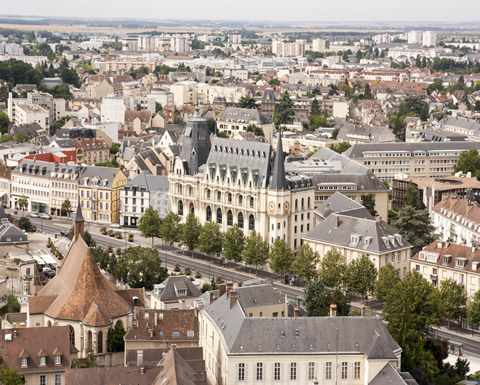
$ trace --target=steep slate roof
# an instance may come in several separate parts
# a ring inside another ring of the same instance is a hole
[[[398,372],[396,368],[394,368],[389,362],[369,383],[369,385],[404,385],[408,383],[410,385],[417,384],[415,380],[412,382],[406,382],[402,375],[403,373]]]
[[[90,385],[152,385],[162,368],[158,366],[152,367],[144,367],[142,373],[142,368],[138,367],[104,367],[94,368],[72,369],[67,369],[65,376],[65,385],[89,384]]]
[[[360,218],[348,215],[348,213],[339,213],[329,215],[326,219],[305,235],[302,239],[311,241],[332,244],[341,247],[345,247],[354,248],[368,253],[381,254],[412,247],[412,245],[408,242],[384,221],[381,223],[371,219]],[[335,229],[335,217],[339,216],[339,226]],[[355,244],[352,235],[357,235]]]
[[[277,142],[277,149],[274,162],[272,173],[272,179],[270,184],[270,188],[274,190],[283,190],[288,189],[288,183],[285,177],[285,168],[282,141],[282,136],[280,132]]]
[[[117,288],[101,273],[87,245],[82,237],[78,238],[70,249],[56,277],[52,279],[33,297],[29,297],[29,314],[35,314],[44,313],[56,318],[81,321],[91,325],[104,325],[112,323],[115,318],[128,314],[131,310],[131,305],[124,300],[117,292]]]
[[[226,121],[239,122],[247,124],[251,122],[257,122],[258,125],[264,125],[270,123],[269,119],[263,114],[256,109],[251,109],[231,107],[227,107],[226,109],[222,111],[216,116],[216,120],[221,121]]]
[[[84,166],[81,170],[78,180],[79,180],[79,185],[85,186],[83,179],[88,177],[87,186],[92,186],[92,179],[96,177],[99,179],[99,185],[103,188],[111,188],[114,180],[118,173],[123,171],[118,168],[107,167],[93,166]],[[103,186],[102,180],[107,180],[106,186]]]
[[[152,385],[163,385],[166,379],[166,384],[171,385],[197,385],[206,383],[206,377],[203,372],[197,373],[182,356],[177,349],[171,348],[161,361],[158,363],[163,368]]]
[[[395,354],[402,350],[393,339],[380,318],[376,317],[300,317],[296,318],[260,317],[246,317],[238,300],[230,309],[230,298],[225,294],[211,304],[205,306],[201,311],[215,323],[222,334],[228,349],[228,353],[246,354],[250,353],[263,354],[274,354],[285,353],[294,354],[317,353],[337,351],[341,353],[363,353],[369,358],[397,359]],[[336,329],[341,330],[337,336]],[[338,337],[338,346],[336,343]]]
[[[202,294],[200,289],[197,288],[187,276],[183,275],[179,276],[169,276],[166,280],[162,282],[161,286],[161,291],[157,297],[163,302],[167,302],[176,301],[180,299],[197,298]],[[186,289],[187,291],[185,296],[178,297],[175,289]],[[154,295],[153,291],[151,295]]]
[[[374,218],[364,206],[342,194],[337,191],[320,205],[320,206],[315,209],[315,212],[323,218],[327,217],[333,213],[343,213],[347,215],[357,216],[363,216],[366,218],[374,220]]]
[[[166,176],[153,175],[148,171],[143,171],[133,179],[126,185],[125,184],[124,189],[130,189],[134,187],[134,186],[138,189],[143,189],[146,191],[154,192],[161,191],[168,191],[169,186],[168,177]]]

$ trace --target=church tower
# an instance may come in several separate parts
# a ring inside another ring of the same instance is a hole
[[[74,229],[74,241],[76,242],[78,238],[79,237],[83,238],[84,234],[84,220],[81,208],[80,201],[79,201],[77,205],[77,209],[75,218]]]

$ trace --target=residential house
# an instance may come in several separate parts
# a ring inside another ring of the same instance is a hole
[[[364,255],[373,263],[378,271],[381,267],[390,263],[394,266],[402,279],[408,273],[410,265],[409,261],[412,245],[399,234],[382,219],[378,221],[371,217],[366,216],[366,213],[354,209],[330,214],[312,230],[303,237],[304,243],[309,244],[314,251],[318,253],[321,261],[330,250],[338,250],[344,257],[347,265]]]
[[[388,143],[395,142],[396,138],[391,129],[387,127],[369,126],[358,125],[350,123],[346,123],[340,130],[338,134],[337,138],[349,143],[349,144],[360,143]]]
[[[87,221],[95,221],[107,224],[120,222],[120,190],[129,182],[123,171],[117,168],[93,166],[87,166],[82,169],[78,177],[79,184],[78,187],[78,194],[83,215]]]
[[[120,190],[120,223],[126,226],[136,226],[143,215],[144,211],[151,205],[159,214],[163,220],[170,211],[170,201],[168,195],[169,187],[168,176],[153,175],[147,171],[143,171]]]
[[[200,290],[194,282],[190,281],[189,277],[184,275],[178,276],[171,276],[161,283],[154,285],[154,289],[150,294],[150,307],[153,309],[169,310],[176,309],[188,309],[190,304],[202,294]]]
[[[95,138],[91,139],[72,139],[73,143],[76,148],[76,163],[79,164],[95,165],[97,163],[104,163],[110,161],[110,148],[107,143],[104,139],[98,139]]]
[[[70,368],[72,362],[77,356],[78,350],[70,344],[69,331],[69,326],[55,326],[53,327],[31,328],[21,328],[0,330],[0,356],[7,367],[13,368],[25,375],[25,385],[60,385],[65,384],[65,371]]]
[[[133,131],[137,134],[141,133],[148,130],[152,125],[152,111],[132,111],[126,110],[124,119],[125,129],[129,131]]]
[[[0,164],[0,200],[4,203],[5,207],[10,207],[11,193],[11,176],[12,170],[11,168],[4,165]]]

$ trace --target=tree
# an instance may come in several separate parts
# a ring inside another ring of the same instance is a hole
[[[122,252],[118,257],[118,272],[115,278],[123,280],[126,283],[132,288],[145,288],[145,290],[152,290],[154,285],[160,283],[168,277],[168,270],[163,266],[161,266],[161,260],[159,257],[159,252],[157,249],[138,246],[134,247],[129,247]]]
[[[404,203],[407,207],[407,205],[411,206],[415,208],[419,208],[418,196],[418,192],[411,182],[409,182],[407,186],[406,193],[406,194],[404,198]]]
[[[318,253],[313,250],[306,242],[301,247],[292,264],[291,270],[297,277],[302,278],[307,281],[310,281],[317,273],[317,269],[316,265],[318,261],[319,257]]]
[[[20,197],[17,202],[17,206],[18,206],[20,210],[26,210],[24,209],[28,208],[28,198],[24,195]]]
[[[320,263],[320,268],[319,277],[327,286],[332,288],[339,289],[345,281],[346,265],[345,257],[343,255],[337,248],[331,249],[325,254]]]
[[[473,177],[480,179],[480,156],[476,148],[469,149],[471,150],[461,152],[459,158],[457,162],[454,166],[454,172],[456,173],[460,171],[466,174],[466,173],[471,172]]]
[[[314,115],[316,116],[311,116],[310,121],[310,125],[309,129],[311,130],[315,130],[319,127],[321,126],[325,126],[327,123],[327,119],[325,116],[319,115]]]
[[[473,327],[478,326],[480,326],[480,290],[477,290],[474,296],[472,301],[468,307],[467,310],[467,319],[469,326]]]
[[[87,231],[85,229],[83,236],[83,238],[88,247],[94,247],[96,246],[96,242],[93,238],[91,234]]]
[[[58,129],[61,129],[70,118],[71,117],[67,116],[56,120],[53,126],[52,133],[52,135],[55,134]]]
[[[180,116],[176,114],[174,114],[173,124],[180,125],[186,124],[185,123],[184,119]]]
[[[9,122],[9,118],[7,114],[2,110],[0,108],[0,132],[1,134],[5,134],[8,133]]]
[[[181,242],[189,248],[189,250],[192,250],[192,257],[194,248],[198,246],[199,238],[202,228],[199,221],[195,216],[194,213],[189,213],[186,219],[185,223],[182,227],[181,238]]]
[[[431,224],[429,216],[428,209],[418,210],[411,206],[405,206],[403,210],[399,214],[398,219],[391,224],[393,228],[395,228],[399,234],[404,235],[408,241],[413,246],[412,255],[414,255],[418,252],[425,246],[433,242],[437,237],[435,233],[434,235],[435,227]]]
[[[30,138],[26,132],[20,132],[15,135],[15,142],[18,143],[23,143],[28,142]]]
[[[0,364],[0,383],[4,384],[13,385],[21,385],[25,384],[25,378],[23,374],[18,372],[15,368],[8,368],[4,363]]]
[[[155,102],[155,112],[157,113],[163,110],[163,108],[161,104],[157,102]]]
[[[362,54],[361,50],[358,50],[356,53],[356,58],[359,63],[360,61],[361,60],[363,55]]]
[[[68,217],[70,217],[70,215],[72,212],[73,211],[70,200],[67,198],[62,204],[61,209],[62,215],[64,214]]]
[[[375,286],[375,291],[374,293],[376,298],[381,301],[385,299],[387,295],[392,289],[400,280],[399,276],[398,271],[392,264],[388,263],[380,268],[378,275],[378,279]]]
[[[330,302],[337,305],[337,315],[340,316],[348,316],[350,311],[350,297],[344,294],[341,290],[338,289],[334,291],[332,296]]]
[[[425,336],[429,334],[429,328],[433,325],[439,325],[444,319],[444,310],[439,293],[418,271],[410,271],[403,280],[397,283],[386,297],[383,313],[385,319],[388,323],[387,327],[392,336],[402,349],[402,371],[407,371],[421,366],[432,378],[436,370],[436,364],[432,353],[425,348]]]
[[[371,88],[369,83],[367,83],[365,84],[364,93],[364,98],[368,100],[372,100],[373,99],[373,95],[371,91]]]
[[[274,119],[277,126],[283,125],[292,122],[293,117],[295,114],[293,110],[294,105],[287,91],[276,105]]]
[[[92,345],[88,344],[86,348],[86,354],[85,358],[76,359],[72,364],[72,368],[94,368],[99,367],[99,363],[97,361],[95,353]]]
[[[215,119],[213,118],[208,118],[207,121],[207,125],[210,133],[214,134],[215,133],[216,133],[217,124]]]
[[[351,147],[351,144],[347,142],[342,142],[337,145],[334,145],[331,149],[336,152],[340,154],[341,154],[347,150]]]
[[[227,260],[232,260],[238,263],[242,261],[242,255],[245,245],[245,237],[243,232],[236,223],[235,225],[229,228],[225,234],[224,241],[224,255]]]
[[[371,260],[364,254],[360,257],[351,261],[346,270],[345,276],[347,285],[350,290],[361,295],[362,297],[362,304],[365,297],[370,294],[373,294],[376,280],[378,274],[375,266]]]
[[[322,281],[314,281],[309,285],[305,291],[305,295],[306,311],[308,316],[311,317],[328,316],[330,311],[331,297],[330,293]]]
[[[21,305],[14,294],[9,294],[7,298],[7,302],[6,303],[0,310],[1,315],[3,315],[7,313],[17,313],[21,311]]]
[[[155,237],[159,238],[161,235],[160,227],[161,229],[161,220],[159,215],[157,211],[150,205],[145,211],[142,217],[139,222],[138,227],[143,237],[152,239],[152,248],[154,244],[154,239]]]
[[[210,221],[207,221],[203,227],[201,228],[200,235],[198,240],[199,248],[202,252],[212,255],[217,254],[221,252],[223,247],[223,235],[220,231],[220,228],[218,224]]]
[[[265,137],[263,129],[254,124],[249,124],[246,129],[247,132],[251,132],[255,135]]]
[[[29,218],[25,217],[21,217],[23,218],[20,218],[18,225],[19,228],[27,232],[35,232],[34,227]]]
[[[275,272],[283,276],[291,271],[293,260],[293,255],[291,250],[283,239],[276,239],[273,243],[270,248],[270,268]]]
[[[267,243],[262,239],[261,235],[254,230],[252,230],[247,238],[246,237],[245,247],[243,251],[242,258],[246,266],[247,265],[256,265],[256,273],[258,273],[258,265],[263,265],[267,262],[268,258],[269,248]]]
[[[450,329],[450,319],[457,320],[462,316],[466,315],[466,305],[467,297],[465,293],[463,288],[459,285],[452,279],[441,280],[440,289],[440,297],[442,301],[445,308],[445,315],[448,321],[448,326]]]
[[[162,222],[160,226],[160,234],[163,239],[163,241],[172,246],[175,242],[180,242],[181,236],[181,227],[180,223],[181,219],[180,216],[173,212],[169,212],[165,218]]]
[[[316,98],[314,98],[311,105],[310,115],[311,117],[316,116],[322,115],[321,114],[321,112],[318,101]]]
[[[375,199],[374,195],[370,193],[371,194],[363,195],[361,197],[361,203],[369,212],[374,217],[378,215],[377,211],[375,209]]]
[[[242,108],[251,109],[255,109],[256,107],[256,102],[254,98],[249,95],[245,95],[240,98],[237,104],[237,107]]]
[[[68,84],[73,85],[77,88],[81,87],[81,82],[77,72],[75,69],[74,69],[65,68],[61,71],[60,76],[63,82]]]
[[[124,340],[124,336],[126,333],[125,329],[121,326],[116,325],[114,328],[109,331],[108,336],[108,351],[111,352],[123,352],[124,350],[125,341]]]

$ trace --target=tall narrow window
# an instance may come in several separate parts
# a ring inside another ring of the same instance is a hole
[[[325,365],[325,379],[328,380],[332,380],[332,362],[327,362]]]
[[[280,381],[281,379],[281,363],[277,362],[278,363],[274,363],[274,381]]]
[[[312,380],[315,379],[315,363],[313,362],[309,362],[308,365],[308,380]]]
[[[341,369],[341,378],[343,379],[347,379],[348,377],[348,363],[346,362],[342,362]]]
[[[249,219],[249,230],[254,230],[255,228],[255,222],[254,215],[252,214],[250,214]]]
[[[233,226],[233,215],[231,210],[230,209],[227,213],[227,225],[229,226]]]
[[[359,362],[355,362],[354,365],[354,379],[360,379],[361,373],[361,363]]]
[[[256,366],[256,381],[263,381],[264,377],[263,372],[263,363],[257,363]]]
[[[240,363],[238,364],[237,375],[237,381],[245,381],[245,363]]]
[[[297,380],[297,364],[296,362],[292,362],[291,364],[290,362],[290,380]]]
[[[222,212],[220,208],[218,208],[217,211],[217,222],[218,224],[222,224]]]
[[[238,227],[242,229],[244,228],[244,218],[242,213],[239,213],[238,216]]]
[[[212,211],[210,206],[207,206],[206,213],[206,219],[207,221],[211,221],[212,217]]]

